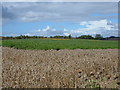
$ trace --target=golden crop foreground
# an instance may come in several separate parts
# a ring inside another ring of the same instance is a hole
[[[116,88],[117,86],[118,72],[117,74],[118,56],[118,50],[116,49],[93,49],[85,50],[87,49],[81,50],[83,49],[67,50],[67,49],[56,51],[58,50],[23,50],[4,47],[2,49],[3,58],[3,62],[2,67],[3,65],[3,71],[2,76],[3,80],[2,87],[31,88],[94,88],[98,87],[103,88]]]

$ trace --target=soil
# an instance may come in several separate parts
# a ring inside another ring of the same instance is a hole
[[[2,47],[2,60],[3,58],[2,65],[2,87],[5,88],[11,88],[9,87],[16,88],[114,88],[118,87],[117,83],[118,77],[119,79],[118,68],[118,49],[84,49],[66,50],[68,49],[60,50],[26,50],[10,48],[6,47]]]

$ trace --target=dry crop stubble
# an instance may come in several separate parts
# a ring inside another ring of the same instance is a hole
[[[3,81],[2,86],[5,87],[27,88],[86,88],[90,87],[92,88],[96,87],[107,88],[116,88],[117,86],[118,72],[117,74],[118,56],[118,49],[83,49],[67,50],[67,49],[56,51],[58,50],[25,50],[2,47],[3,59],[3,71],[2,75]]]

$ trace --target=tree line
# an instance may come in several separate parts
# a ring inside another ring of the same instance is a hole
[[[67,39],[74,39],[72,38],[77,39],[90,39],[103,40],[114,39],[112,40],[116,39],[120,39],[120,37],[111,36],[109,37],[105,37],[105,38],[100,34],[96,34],[95,37],[94,37],[90,35],[83,35],[76,37],[72,37],[71,35],[65,36],[58,36],[60,35],[47,37],[41,36],[31,36],[23,35],[12,37],[14,36],[8,36],[4,37],[6,36],[2,37],[2,40],[9,39],[28,39],[41,38],[54,38]]]

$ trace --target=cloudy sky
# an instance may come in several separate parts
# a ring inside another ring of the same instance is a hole
[[[66,36],[70,34],[75,37],[77,36],[84,35],[90,35],[94,36],[96,34],[100,34],[104,36],[104,37],[111,36],[117,36],[118,34],[118,3],[116,2],[28,2],[4,2],[0,4],[0,5],[2,8],[2,16],[0,16],[0,21],[2,18],[2,24],[0,24],[0,29],[2,26],[2,32],[4,36],[8,36],[25,35],[32,35],[49,36],[62,35],[66,35]],[[0,10],[1,12],[1,8]]]

